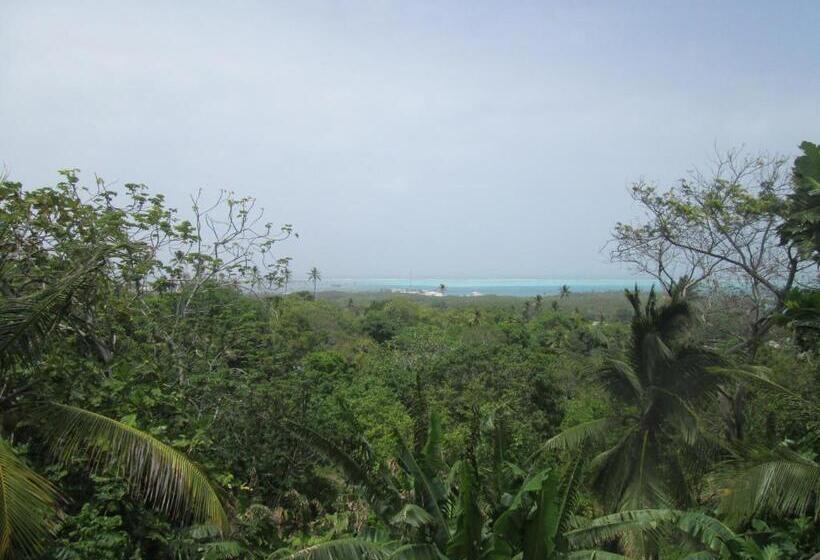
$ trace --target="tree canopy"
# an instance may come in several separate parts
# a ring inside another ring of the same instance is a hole
[[[820,429],[818,371],[817,200],[820,150],[807,141],[795,161],[729,153],[712,173],[699,173],[667,191],[642,182],[631,191],[646,219],[614,227],[613,257],[656,277],[658,288],[595,295],[569,288],[533,298],[455,296],[440,285],[438,297],[410,294],[316,292],[323,275],[314,266],[307,277],[313,292],[288,290],[294,276],[286,242],[296,234],[289,224],[274,227],[251,197],[194,195],[190,209],[177,211],[143,185],[124,184],[119,194],[99,179],[86,187],[77,170],[63,170],[54,187],[30,189],[4,179],[0,187],[0,558],[346,559],[359,558],[483,560],[668,558],[805,559],[818,550]]]

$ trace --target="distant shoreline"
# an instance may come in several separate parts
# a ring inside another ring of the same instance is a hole
[[[468,297],[448,294],[438,297],[431,297],[419,294],[384,291],[366,292],[353,292],[326,290],[317,294],[319,300],[345,306],[350,305],[363,308],[375,302],[404,301],[427,306],[445,306],[451,308],[477,308],[488,309],[502,307],[507,308],[511,306],[518,308],[534,302],[535,296],[489,294],[479,297]],[[576,312],[592,320],[597,320],[603,316],[609,319],[627,320],[630,315],[630,306],[622,290],[613,289],[609,291],[587,292],[572,293],[568,296],[562,297],[558,294],[543,295],[543,309],[559,309]]]
[[[318,283],[317,291],[322,293],[337,292],[360,294],[366,293],[386,295],[409,295],[430,298],[438,298],[448,296],[471,297],[504,296],[527,297],[559,295],[565,285],[573,293],[581,294],[592,293],[622,292],[625,288],[634,288],[636,284],[639,288],[647,290],[653,285],[652,279],[618,278],[596,279],[563,278],[463,279],[430,278],[416,279],[373,278],[371,279],[328,279]],[[303,289],[313,291],[313,286],[307,282],[294,282],[289,285],[292,292]]]

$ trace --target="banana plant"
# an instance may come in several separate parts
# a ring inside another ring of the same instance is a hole
[[[338,466],[382,520],[388,536],[378,539],[359,535],[324,542],[296,551],[283,551],[274,557],[310,560],[361,558],[391,559],[510,560],[517,558],[524,560],[594,559],[611,560],[624,557],[600,550],[579,548],[565,537],[575,506],[583,465],[580,453],[563,472],[553,468],[538,469],[529,474],[517,467],[506,469],[516,475],[494,485],[500,489],[498,503],[490,503],[483,491],[489,479],[499,480],[498,472],[503,466],[498,460],[503,454],[493,452],[494,464],[481,469],[470,447],[460,460],[448,468],[440,454],[440,424],[434,412],[430,418],[427,440],[419,454],[414,454],[400,435],[396,434],[397,460],[408,480],[403,483],[384,468],[361,464],[340,446],[306,428],[289,423],[288,428]],[[512,487],[513,481],[520,480],[519,475],[523,475],[523,481]]]
[[[494,560],[503,560],[511,558],[520,550],[524,560],[564,558],[569,551],[568,541],[564,538],[576,500],[582,464],[580,455],[570,465],[563,477],[554,469],[549,468],[536,472],[525,480],[518,491],[511,499],[505,511],[498,517],[493,526],[492,544],[487,558]]]

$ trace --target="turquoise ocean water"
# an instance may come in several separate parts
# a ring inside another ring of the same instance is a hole
[[[641,289],[648,289],[653,283],[648,279],[624,278],[593,279],[573,278],[526,278],[486,279],[464,278],[418,278],[410,279],[387,278],[338,279],[328,278],[318,284],[319,291],[333,290],[350,292],[413,291],[436,291],[441,283],[446,286],[445,294],[466,296],[491,295],[521,296],[550,295],[559,293],[562,285],[568,285],[573,293],[618,291],[638,285]]]

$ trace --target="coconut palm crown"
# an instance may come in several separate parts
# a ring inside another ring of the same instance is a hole
[[[612,510],[629,510],[687,504],[691,496],[683,464],[698,465],[710,440],[702,427],[700,412],[713,398],[725,378],[711,369],[722,362],[718,355],[688,343],[692,315],[689,303],[675,292],[667,303],[660,304],[653,288],[643,304],[638,287],[625,293],[633,309],[631,341],[625,356],[606,358],[592,374],[620,407],[614,415],[574,426],[547,441],[548,448],[574,448],[591,439],[601,452],[592,460],[593,484],[603,502]]]
[[[308,274],[308,280],[313,283],[313,294],[315,299],[317,291],[318,282],[322,280],[321,274],[317,267],[312,267]]]

